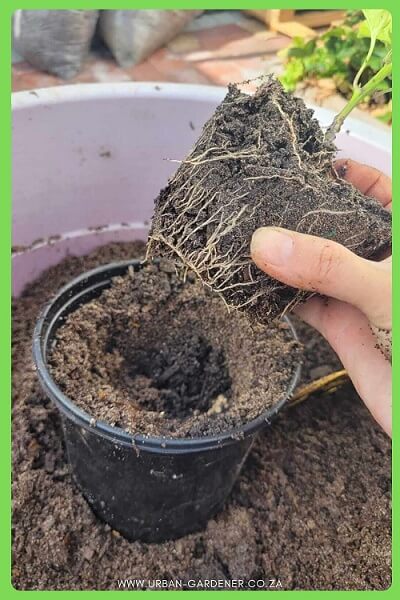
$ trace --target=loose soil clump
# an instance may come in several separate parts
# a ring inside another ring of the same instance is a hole
[[[63,285],[79,274],[99,265],[142,255],[144,244],[110,244],[83,258],[69,257],[42,275],[13,304],[13,586],[22,590],[95,590],[121,589],[117,581],[132,577],[142,578],[147,588],[153,579],[182,580],[185,586],[189,580],[238,578],[243,580],[280,578],[284,589],[337,589],[384,590],[391,584],[391,460],[390,441],[373,420],[350,385],[329,396],[316,396],[293,408],[287,408],[256,442],[223,512],[209,522],[207,529],[178,540],[157,545],[138,542],[131,543],[97,519],[72,480],[63,444],[59,411],[41,390],[32,361],[32,335],[37,316],[43,305]],[[307,326],[295,323],[304,346],[303,383],[339,367],[337,359],[324,340]]]
[[[259,324],[252,326],[243,314],[230,315],[221,299],[213,295],[190,274],[183,283],[183,274],[166,260],[146,265],[136,272],[131,266],[126,276],[113,278],[112,285],[97,298],[81,306],[69,315],[58,331],[49,358],[52,375],[63,392],[92,417],[122,428],[131,433],[173,437],[196,437],[216,434],[241,427],[284,398],[300,359],[301,349],[285,323],[264,326]]]
[[[203,283],[222,296],[228,306],[244,310],[257,321],[270,320],[305,298],[308,294],[278,282],[261,272],[250,259],[250,242],[253,231],[261,226],[276,226],[335,240],[365,258],[376,258],[391,245],[391,216],[376,201],[363,195],[334,171],[333,160],[337,149],[334,144],[326,141],[322,129],[302,100],[286,93],[279,82],[271,78],[252,96],[243,93],[235,86],[230,86],[228,94],[206,125],[195,146],[157,198],[147,256],[169,256],[184,262]]]

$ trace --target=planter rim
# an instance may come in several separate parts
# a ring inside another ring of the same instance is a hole
[[[57,385],[50,373],[45,356],[46,350],[46,342],[42,339],[51,308],[65,295],[75,288],[78,284],[98,275],[111,268],[126,268],[130,265],[138,266],[143,263],[138,258],[106,264],[86,272],[73,279],[59,290],[44,306],[35,325],[32,348],[34,361],[40,382],[44,390],[64,415],[82,427],[125,446],[135,446],[147,451],[169,454],[191,452],[217,448],[227,444],[235,443],[238,436],[245,437],[254,434],[272,419],[292,395],[298,383],[301,371],[301,364],[297,363],[287,387],[286,392],[278,402],[254,419],[236,428],[217,435],[189,438],[173,438],[140,434],[131,434],[121,428],[112,426],[101,420],[96,420],[76,405]],[[286,315],[283,319],[289,326],[293,339],[298,340],[297,332],[289,319]],[[56,315],[51,322],[51,324],[60,316]]]
[[[126,82],[104,83],[88,83],[57,86],[17,92],[12,93],[12,107],[14,111],[29,106],[33,107],[43,105],[47,106],[64,102],[80,102],[103,99],[124,98],[130,99],[141,98],[169,98],[192,99],[207,102],[211,101],[220,102],[227,92],[227,87],[198,84],[168,83],[153,81],[155,82]]]
[[[137,98],[154,99],[185,99],[208,103],[212,100],[216,104],[220,103],[227,92],[227,87],[197,84],[173,83],[155,82],[140,82],[88,83],[64,85],[12,93],[12,110],[17,111],[27,108],[48,107],[62,103],[84,102],[88,101],[121,98],[133,99]],[[361,140],[373,140],[374,145],[390,152],[392,147],[392,139],[391,130],[386,131],[380,127],[353,117],[347,117],[343,130],[350,135]],[[315,111],[316,116],[323,126],[327,126],[333,119],[335,111],[306,102],[307,106]]]

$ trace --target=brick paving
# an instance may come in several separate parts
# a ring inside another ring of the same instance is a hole
[[[279,68],[280,63],[275,54],[291,41],[285,36],[269,32],[263,24],[237,11],[219,11],[215,13],[209,13],[200,17],[165,47],[158,50],[142,63],[128,68],[120,68],[112,57],[104,51],[92,51],[80,73],[70,80],[63,80],[55,76],[39,71],[24,61],[20,61],[15,57],[12,69],[12,91],[18,91],[76,83],[132,81],[154,81],[221,85],[248,80]]]

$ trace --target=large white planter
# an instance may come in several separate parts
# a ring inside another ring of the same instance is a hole
[[[13,257],[13,294],[18,295],[26,283],[38,276],[47,267],[60,261],[67,253],[80,255],[108,241],[145,239],[153,209],[153,200],[178,165],[167,159],[183,159],[198,136],[202,126],[224,96],[226,89],[208,86],[146,83],[121,83],[66,86],[14,94],[13,99],[13,246],[21,247]],[[349,118],[337,141],[341,154],[377,167],[387,173],[391,170],[391,134]],[[316,115],[324,125],[331,121],[333,115],[327,110],[316,108]]]

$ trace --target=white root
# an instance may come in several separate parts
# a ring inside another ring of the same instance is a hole
[[[233,231],[244,220],[253,218],[259,209],[261,202],[251,208],[246,204],[240,205],[240,200],[244,200],[249,192],[239,188],[232,195],[228,202],[208,214],[208,209],[212,207],[215,202],[218,192],[211,193],[203,188],[200,193],[200,185],[189,188],[184,194],[185,202],[181,202],[181,209],[178,213],[175,220],[164,227],[164,231],[155,233],[150,237],[148,245],[148,255],[151,255],[153,245],[158,242],[166,246],[209,287],[219,294],[224,294],[234,289],[236,293],[255,286],[256,282],[252,276],[250,281],[237,281],[237,277],[248,264],[248,241],[243,242],[236,250],[233,241],[222,255],[217,251],[221,240]],[[206,235],[206,242],[203,247],[188,253],[186,248],[191,238],[195,238],[199,231]],[[188,221],[187,213],[197,207],[197,213]],[[234,205],[237,209],[226,218],[225,216]],[[211,234],[207,231],[210,226],[214,226]],[[260,296],[255,294],[250,301],[255,300]],[[197,206],[200,198],[202,204]]]
[[[302,168],[302,161],[299,152],[297,144],[297,138],[292,119],[285,113],[279,103],[276,99],[272,99],[272,103],[277,107],[281,115],[283,120],[287,123],[292,141],[293,151],[298,161],[298,165],[301,170]]]
[[[299,231],[303,225],[303,223],[309,216],[316,215],[317,217],[321,215],[341,216],[345,215],[354,214],[357,212],[354,210],[350,210],[338,211],[327,209],[322,208],[318,209],[309,211],[305,214],[304,214],[302,218],[297,225],[296,231]],[[313,226],[309,229],[309,233],[319,221],[318,218],[314,220]]]

